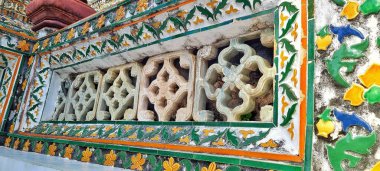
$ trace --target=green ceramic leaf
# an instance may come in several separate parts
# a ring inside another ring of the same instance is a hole
[[[180,163],[185,169],[185,171],[191,171],[193,167],[191,161],[186,159],[184,159],[180,161]]]
[[[125,37],[128,37],[126,38],[135,43],[137,43],[136,39],[132,36],[128,34],[124,34]]]
[[[280,82],[283,82],[287,77],[292,70],[292,66],[295,60],[295,58],[296,54],[293,54],[290,58],[285,67],[285,69],[282,73],[281,71],[281,77]]]
[[[216,19],[216,17],[218,14],[222,15],[221,9],[223,9],[227,4],[227,0],[221,0],[221,1],[216,7],[215,9],[214,7],[213,14],[214,19]]]
[[[103,164],[105,159],[102,153],[102,150],[100,149],[96,149],[94,152],[94,154],[96,158],[96,163],[99,164]]]
[[[154,29],[155,28],[147,24],[144,24],[144,26],[151,34],[152,32],[152,34],[155,38],[159,38],[158,35],[159,37],[158,32]]]
[[[295,48],[288,39],[284,38],[280,40],[279,43],[280,44],[282,44],[281,48],[283,48],[285,45],[285,48],[289,54],[289,52],[294,52],[292,53],[296,52],[296,49]]]
[[[247,5],[251,10],[252,8],[251,4],[249,0],[236,0],[237,3],[242,3],[243,4],[243,8],[244,10]]]
[[[344,6],[346,4],[345,0],[332,0],[336,5],[340,6]]]
[[[152,155],[148,155],[146,159],[147,159],[152,168],[155,168],[157,163],[156,157]]]
[[[367,39],[360,43],[350,46],[346,44],[342,44],[342,45],[339,49],[335,51],[331,59],[327,59],[325,60],[327,67],[328,72],[337,83],[342,86],[347,88],[351,86],[350,85],[343,77],[340,72],[341,68],[345,67],[346,69],[345,73],[349,73],[353,72],[357,64],[357,62],[351,60],[358,59],[364,57],[364,53],[368,47],[369,45],[369,40],[367,37]],[[349,60],[351,61],[346,61]]]
[[[79,147],[80,146],[76,146],[74,149],[73,158],[76,160],[80,160],[82,156],[82,153]]]
[[[324,26],[317,34],[317,36],[321,36],[319,37],[324,38],[326,36],[331,34],[330,31],[330,29],[328,25]]]
[[[169,17],[169,20],[173,22],[175,27],[180,30],[181,30],[181,26],[184,30],[185,29],[185,25],[179,18],[175,17]]]
[[[362,136],[352,137],[351,133],[349,132],[346,136],[340,139],[336,142],[335,147],[334,147],[330,145],[326,145],[328,157],[331,165],[333,167],[334,171],[344,171],[344,170],[341,163],[344,161],[348,161],[348,167],[353,168],[354,168],[358,165],[362,158],[362,156],[356,155],[351,155],[357,153],[362,155],[366,155],[370,154],[369,148],[370,149],[376,142],[376,132],[372,132],[369,136]],[[351,153],[346,153],[346,151],[348,151]]]
[[[380,1],[378,0],[365,0],[360,6],[359,8],[361,12],[362,11],[364,15],[377,14],[379,13],[380,9]]]
[[[122,162],[122,166],[124,169],[128,169],[129,168],[131,164],[130,160],[127,159],[127,155],[126,152],[122,151],[121,151],[117,153],[117,159],[121,160]]]
[[[185,19],[185,25],[190,24],[191,24],[190,21],[194,16],[195,10],[196,12],[196,7],[195,7],[191,9],[187,15]]]
[[[210,18],[214,20],[213,15],[208,9],[201,6],[197,6],[198,11],[200,11],[202,15],[203,15],[208,18],[206,19],[208,20]]]
[[[264,132],[262,131],[259,132],[259,135],[250,137],[251,138],[247,138],[243,143],[241,143],[239,147],[243,147],[247,146],[251,144],[256,144],[257,141],[259,141],[264,138],[269,134],[270,130],[269,128],[268,130]]]
[[[283,95],[285,92],[286,96],[290,99],[288,100],[294,101],[298,100],[298,99],[294,91],[293,90],[288,84],[284,83],[285,84],[281,84],[280,86],[282,89],[283,90],[282,93]]]
[[[373,104],[380,103],[380,86],[376,85],[372,85],[364,94],[364,98],[371,104]]]
[[[319,118],[323,120],[324,121],[331,121],[330,112],[331,114],[331,110],[328,106],[323,112],[323,113],[317,116]]]
[[[376,42],[377,47],[380,48],[380,37],[377,37]]]
[[[240,142],[239,143],[239,138],[234,135],[234,132],[231,132],[229,128],[226,134],[227,140],[227,141],[232,144],[232,145],[236,147],[238,146]]]
[[[293,24],[295,21],[299,13],[300,12],[296,12],[288,21],[286,25],[286,27],[281,29],[282,30],[282,34],[278,37],[280,38],[284,37],[291,29]]]
[[[241,168],[237,166],[228,166],[225,171],[241,171]]]
[[[282,116],[283,118],[283,122],[279,125],[284,126],[288,125],[291,120],[292,120],[292,117],[295,112],[296,108],[298,104],[299,103],[296,103],[294,104],[289,108],[287,113],[286,116]]]
[[[200,136],[196,133],[199,131],[195,129],[197,128],[193,128],[191,132],[191,138],[197,145],[200,141]]]
[[[262,3],[262,1],[260,0],[253,0],[253,9],[257,8],[256,7],[256,5],[257,3],[261,5]]]
[[[281,11],[284,11],[285,10],[289,12],[290,13],[294,13],[298,11],[299,9],[294,5],[291,4],[293,3],[286,1],[282,2],[279,6],[279,7],[283,7]]]

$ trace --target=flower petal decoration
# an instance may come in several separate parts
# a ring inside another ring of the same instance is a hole
[[[376,85],[372,85],[369,90],[364,93],[364,96],[370,104],[380,103],[380,86]]]
[[[346,92],[344,95],[344,100],[346,100],[350,101],[352,106],[360,106],[364,101],[363,95],[364,93],[364,87],[358,84],[354,83]]]
[[[22,52],[28,51],[29,49],[29,43],[26,42],[26,40],[21,40],[23,41],[19,41],[17,47],[17,48],[21,49]]]
[[[380,70],[380,64],[374,63],[367,69],[363,75],[359,75],[359,79],[362,84],[367,87],[367,88],[372,86],[374,84],[380,85],[380,76],[379,78]]]
[[[342,13],[341,11],[341,16],[344,16],[349,20],[356,18],[359,13],[359,3],[355,1],[348,1],[344,7],[343,8]]]
[[[316,45],[317,43],[317,50],[327,50],[327,49],[331,44],[332,40],[332,36],[331,35],[327,35],[323,37],[317,36]]]

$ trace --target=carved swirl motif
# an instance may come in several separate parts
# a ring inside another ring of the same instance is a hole
[[[159,121],[169,121],[172,116],[175,116],[176,121],[185,121],[190,120],[192,116],[193,98],[195,63],[195,56],[186,51],[176,52],[162,55],[150,58],[144,67],[142,75],[139,108],[138,120],[142,121],[146,120],[150,121],[155,119],[153,111],[147,110],[149,102],[153,104],[155,112],[157,113]],[[179,58],[179,66],[174,65],[174,61]],[[156,76],[153,80],[149,82],[149,79]],[[182,69],[189,70],[183,73]],[[187,79],[182,74],[188,75]],[[162,68],[159,67],[161,63]]]
[[[222,50],[218,57],[218,63],[211,65],[208,69],[203,83],[206,95],[211,100],[216,101],[216,106],[218,111],[227,117],[227,121],[239,121],[241,115],[251,112],[255,107],[255,98],[265,95],[271,88],[275,74],[275,68],[270,66],[270,65],[264,58],[257,56],[255,50],[248,45],[240,43],[239,39],[234,39],[230,41],[230,46]],[[262,74],[256,86],[254,86],[249,83],[250,79],[250,72],[260,71]],[[236,92],[238,97],[242,100],[242,103],[233,107],[228,104],[233,98],[237,98],[234,92]],[[219,88],[215,88],[214,85],[218,76],[222,76],[223,85]],[[245,54],[240,59],[237,65],[231,62],[231,61],[235,59],[239,52]]]
[[[95,119],[98,100],[99,92],[99,87],[98,83],[102,80],[102,75],[100,71],[93,71],[82,74],[78,75],[73,82],[70,88],[69,93],[69,101],[67,102],[65,111],[67,112],[65,115],[65,120],[68,121],[76,120],[77,121],[85,121],[83,120],[89,121]]]
[[[137,104],[139,88],[140,78],[142,66],[136,63],[132,63],[123,66],[114,68],[110,68],[104,76],[101,86],[101,92],[99,106],[98,104],[97,120],[109,120],[110,117],[112,121],[113,120],[119,120],[122,118],[125,120],[131,120],[136,119],[137,109]]]

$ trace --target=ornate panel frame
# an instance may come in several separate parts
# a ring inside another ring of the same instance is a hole
[[[37,137],[45,139],[58,139],[71,142],[85,142],[97,144],[116,145],[139,148],[153,148],[159,151],[173,150],[182,153],[204,153],[234,156],[241,156],[251,159],[261,159],[301,163],[305,160],[307,115],[307,103],[310,99],[308,80],[309,68],[307,48],[309,44],[308,31],[308,18],[307,1],[283,0],[274,11],[275,27],[275,48],[274,65],[277,71],[275,78],[274,122],[151,122],[119,121],[86,121],[81,122],[59,121],[40,121],[39,118],[44,107],[44,102],[48,90],[52,72],[58,68],[66,67],[64,63],[69,62],[80,64],[83,60],[77,60],[72,56],[49,51],[40,53],[39,60],[35,61],[37,76],[25,109],[22,121],[19,128],[18,137]],[[90,58],[99,57],[97,50],[92,45],[88,45]],[[249,15],[238,18],[242,20],[251,19],[255,15]],[[116,52],[111,44],[109,52]],[[144,46],[153,44],[151,42],[144,42]],[[33,116],[36,122],[29,122]],[[104,47],[111,43],[107,40]],[[91,47],[95,53],[91,55]],[[169,36],[167,40],[174,38]]]

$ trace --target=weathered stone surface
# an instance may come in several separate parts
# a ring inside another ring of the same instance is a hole
[[[99,84],[101,81],[103,76],[100,71],[93,71],[81,74],[76,77],[71,86],[69,92],[68,99],[65,110],[65,121],[90,121],[95,119],[97,106],[98,102],[98,97],[100,93],[100,89]]]
[[[60,89],[58,93],[58,98],[52,119],[53,120],[63,121],[65,117],[65,113],[64,112],[67,100],[68,91],[70,87],[71,83],[71,81],[67,80],[63,80],[65,81],[62,81]]]
[[[129,64],[113,68],[108,69],[106,74],[104,76],[101,85],[101,91],[98,108],[96,119],[98,120],[121,120],[119,119],[127,120],[131,120],[136,119],[138,99],[139,87],[142,66],[137,63],[129,63]]]
[[[169,121],[173,117],[177,121],[187,121],[192,119],[193,100],[194,90],[195,64],[195,56],[188,51],[179,51],[149,58],[149,59],[143,69],[140,87],[138,121],[151,121],[157,119],[160,121]],[[154,107],[154,111],[148,108],[149,102]],[[158,118],[156,118],[155,113],[156,113]]]

